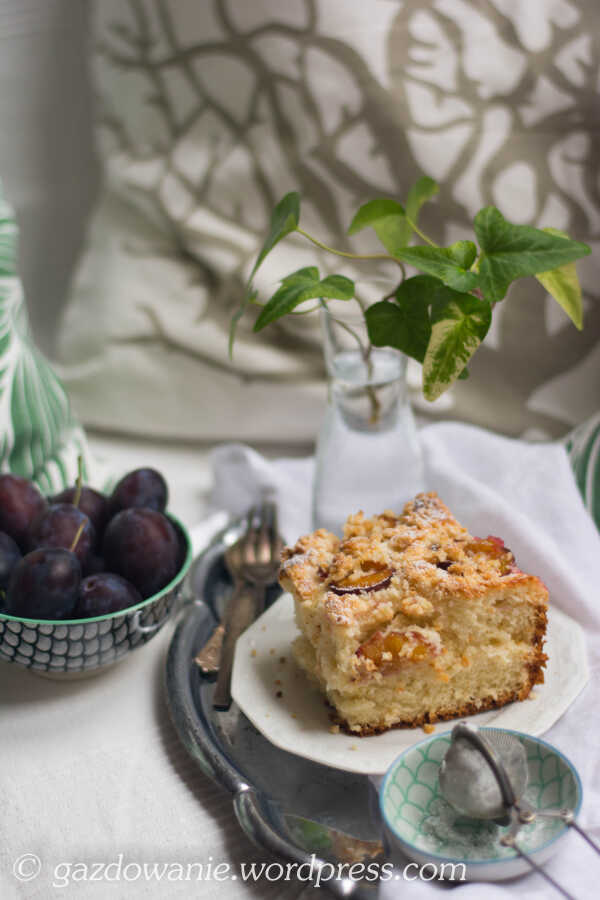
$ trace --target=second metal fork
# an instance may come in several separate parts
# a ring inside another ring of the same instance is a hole
[[[223,643],[215,692],[213,699],[213,708],[221,710],[227,710],[231,703],[231,676],[235,646],[238,638],[251,622],[264,611],[267,586],[276,581],[282,544],[278,534],[276,506],[273,502],[265,502],[258,508],[251,509],[248,515],[246,531],[240,539],[225,552],[225,562],[234,582],[235,588],[225,615]]]

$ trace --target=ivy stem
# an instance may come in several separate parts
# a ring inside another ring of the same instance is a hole
[[[400,285],[401,287],[402,282],[400,282],[395,288],[382,298],[382,302],[383,301],[389,300],[396,296],[397,290],[398,292]]]
[[[438,245],[433,241],[423,232],[420,229],[407,215],[406,217],[406,221],[417,235],[428,244],[433,247],[438,248]]]
[[[399,260],[388,254],[357,254],[343,251],[332,248],[315,238],[301,228],[297,226],[296,231],[301,234],[314,244],[324,250],[331,253],[345,258],[361,260],[390,260],[402,265]]]
[[[298,311],[294,310],[290,311],[289,315],[298,316],[303,316],[314,312],[319,310],[320,306],[316,305],[306,310]],[[259,305],[264,306],[264,303]]]
[[[326,310],[331,320],[336,323],[354,338],[358,345],[360,353],[367,368],[367,375],[369,379],[373,377],[373,365],[371,357],[373,346],[370,341],[366,347],[359,334],[350,326],[342,320],[336,317],[330,313],[325,300],[320,301],[322,308]],[[371,408],[370,423],[375,424],[379,421],[381,405],[375,386],[369,384],[365,386],[365,390],[368,397]],[[359,305],[363,316],[366,308],[363,301],[356,297],[354,298]]]
[[[327,310],[331,320],[336,323],[341,327],[355,339],[359,347],[361,354],[365,363],[369,363],[370,349],[370,345],[368,349],[363,343],[359,334],[350,326],[342,320],[334,316]]]

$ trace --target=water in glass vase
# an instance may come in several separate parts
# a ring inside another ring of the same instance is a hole
[[[424,488],[422,455],[405,382],[406,357],[391,348],[368,348],[357,333],[353,347],[351,337],[339,338],[339,323],[324,312],[325,357],[330,378],[329,401],[324,421],[318,438],[313,500],[313,524],[340,534],[347,515],[362,509],[367,516],[389,509],[400,512],[405,502]]]

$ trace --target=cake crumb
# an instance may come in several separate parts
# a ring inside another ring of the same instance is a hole
[[[331,725],[329,729],[330,733],[334,734],[338,734],[340,732],[340,728],[339,725],[334,724],[332,725]]]
[[[275,654],[275,649],[273,648],[271,648],[269,652],[271,656]]]
[[[285,656],[281,656],[279,659],[279,663],[281,664],[285,664],[286,662],[286,658]]]
[[[532,700],[537,699],[538,695],[537,692],[533,691],[531,691],[529,695],[529,699]]]
[[[266,631],[266,625],[262,625],[261,627],[261,631]]]
[[[297,714],[293,713],[291,715],[292,718],[297,719]]]
[[[356,745],[354,744],[349,747],[350,752],[351,751],[356,751],[358,749]]]
[[[274,682],[275,685],[281,685],[282,683],[280,679],[276,679]]]
[[[430,734],[434,733],[435,729],[435,726],[431,724],[424,724],[423,726],[423,730],[426,734]]]
[[[257,652],[256,649],[253,648],[251,651],[251,657],[255,657],[257,656]]]
[[[278,690],[275,696],[279,699],[283,696],[283,692],[280,690]]]

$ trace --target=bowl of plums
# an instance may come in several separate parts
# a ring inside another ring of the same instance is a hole
[[[186,529],[167,511],[168,489],[162,474],[151,468],[136,469],[122,478],[109,496],[82,483],[81,464],[76,484],[51,497],[44,497],[33,482],[14,474],[0,474],[0,659],[16,663],[38,673],[57,678],[78,677],[103,670],[149,640],[161,629],[175,608],[179,591],[191,561],[191,544]]]

